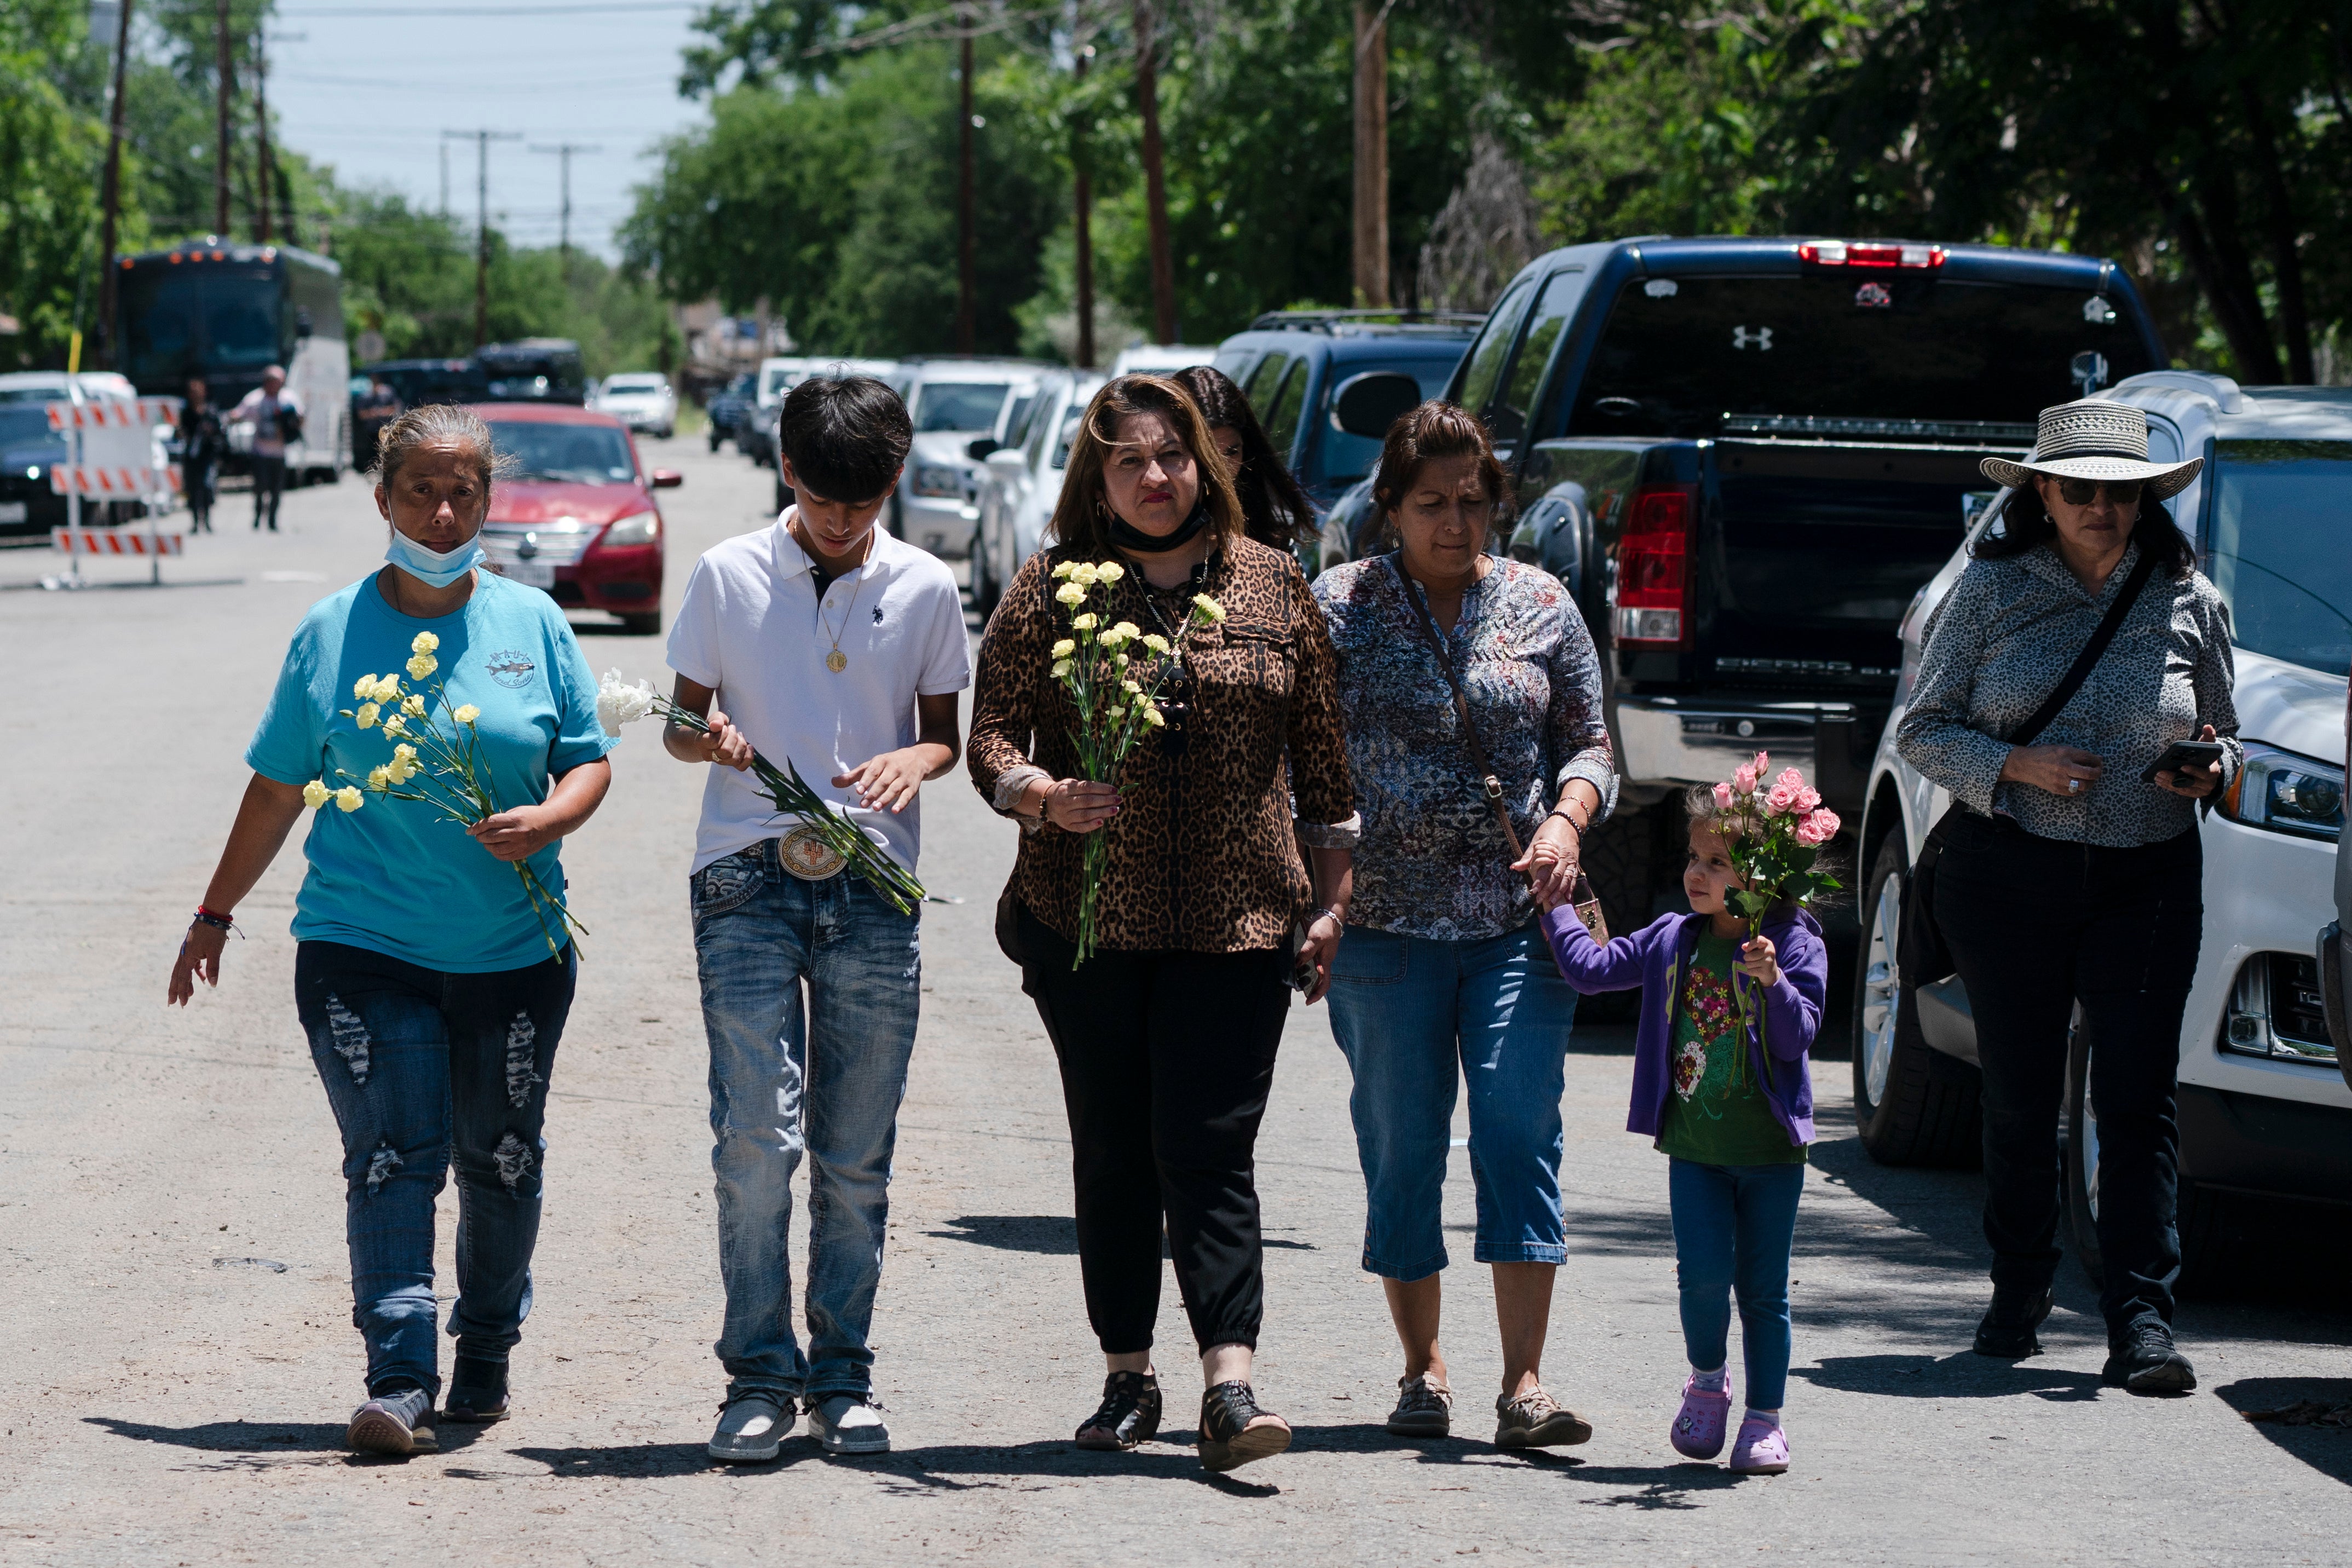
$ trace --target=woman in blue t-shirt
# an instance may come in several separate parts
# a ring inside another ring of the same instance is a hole
[[[254,772],[215,871],[173,968],[168,1001],[185,1005],[197,975],[216,985],[231,911],[260,879],[310,798],[341,796],[318,812],[303,847],[310,865],[295,910],[297,1007],[341,1133],[356,1323],[368,1348],[367,1398],[349,1425],[352,1448],[402,1455],[436,1447],[432,1410],[439,1388],[433,1262],[435,1204],[454,1155],[459,1192],[455,1366],[442,1415],[455,1422],[493,1422],[508,1414],[507,1361],[530,1302],[530,1264],[540,1221],[546,1084],[573,993],[575,960],[562,920],[535,900],[512,863],[522,861],[550,895],[562,895],[558,842],[593,815],[611,784],[592,675],[562,613],[547,595],[476,570],[497,460],[489,428],[471,411],[438,405],[409,411],[383,431],[376,504],[392,526],[384,567],[311,607],[298,630],[247,757]],[[425,801],[361,792],[359,780],[381,783],[396,744],[353,687],[407,670],[408,688],[464,721],[498,811],[463,829]]]

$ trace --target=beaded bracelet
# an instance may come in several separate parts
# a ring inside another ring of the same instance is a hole
[[[226,931],[232,930],[234,925],[233,917],[212,910],[208,907],[199,906],[193,918],[197,922]]]

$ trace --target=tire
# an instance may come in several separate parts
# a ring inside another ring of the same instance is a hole
[[[1884,1165],[1969,1168],[1981,1163],[1980,1074],[1973,1066],[1934,1050],[1919,1033],[1915,994],[1902,983],[1895,960],[1897,919],[1906,877],[1904,836],[1897,830],[1883,840],[1864,883],[1860,909],[1860,950],[1855,966],[1852,1053],[1853,1097],[1860,1141],[1874,1161]]]
[[[2089,1091],[2089,1035],[2081,1026],[2079,1010],[2068,1047],[2064,1177],[2065,1209],[2075,1256],[2094,1287],[2105,1286],[2105,1262],[2096,1230],[2096,1119],[2091,1112]],[[2181,1263],[2175,1289],[2179,1296],[2212,1298],[2228,1294],[2246,1279],[2236,1241],[2240,1227],[2236,1196],[2183,1178],[2178,1181],[2176,1224]]]
[[[1583,868],[1601,901],[1611,936],[1624,936],[1648,923],[1653,902],[1654,862],[1660,807],[1622,810],[1606,819],[1583,847]],[[1577,1021],[1601,1026],[1631,1025],[1638,1019],[1643,992],[1639,988],[1586,995],[1578,1001]]]
[[[977,527],[974,531],[969,552],[971,603],[973,611],[983,622],[992,614],[1002,597],[1003,586],[997,582],[986,543]]]
[[[623,630],[626,635],[640,636],[657,636],[662,629],[663,618],[660,611],[641,614],[626,614],[620,616]]]
[[[710,435],[709,440],[709,451],[715,455],[719,451],[724,438],[720,434],[714,430]]]

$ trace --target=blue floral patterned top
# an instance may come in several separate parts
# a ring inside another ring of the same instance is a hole
[[[1516,930],[1538,912],[1478,784],[1448,688],[1391,554],[1334,567],[1312,584],[1338,653],[1340,704],[1361,832],[1355,852],[1350,924],[1434,940],[1477,940]],[[1464,687],[1486,755],[1502,781],[1512,825],[1524,845],[1570,779],[1583,778],[1600,791],[1603,816],[1614,802],[1616,783],[1595,647],[1567,588],[1531,564],[1500,559],[1466,593],[1447,650]]]

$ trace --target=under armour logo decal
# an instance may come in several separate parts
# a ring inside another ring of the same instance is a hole
[[[1773,330],[1768,326],[1751,329],[1744,325],[1738,325],[1733,328],[1733,347],[1737,350],[1745,350],[1752,346],[1761,352],[1769,352],[1771,348]]]

